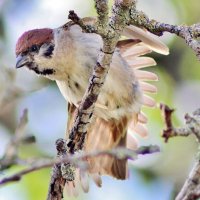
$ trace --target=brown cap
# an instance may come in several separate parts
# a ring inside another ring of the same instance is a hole
[[[48,28],[44,28],[42,29],[36,29],[28,31],[22,34],[22,35],[18,40],[16,46],[16,51],[15,49],[16,55],[18,55],[23,52],[27,51],[32,45],[42,45],[40,44],[51,42],[53,39],[53,30]]]

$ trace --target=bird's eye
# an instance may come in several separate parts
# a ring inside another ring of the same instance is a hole
[[[34,44],[31,48],[31,52],[35,52],[38,51],[38,47],[35,45]]]

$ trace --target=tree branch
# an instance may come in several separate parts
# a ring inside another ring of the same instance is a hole
[[[167,142],[169,138],[177,136],[184,136],[195,135],[195,136],[197,140],[199,144],[200,142],[200,109],[197,109],[191,116],[188,114],[185,115],[186,125],[183,127],[179,128],[175,128],[173,125],[171,117],[174,110],[163,104],[162,103],[160,107],[162,111],[166,127],[166,128],[163,132],[163,137],[164,137],[166,142]],[[189,176],[185,182],[184,185],[179,193],[176,198],[176,200],[195,200],[199,198],[200,196],[200,152],[198,152],[196,163],[195,163],[193,168],[190,173]]]
[[[66,182],[66,178],[63,176],[62,171],[62,165],[64,165],[64,160],[66,156],[67,158],[67,150],[66,143],[63,139],[59,139],[56,141],[57,157],[58,161],[57,162],[53,161],[53,164],[51,163],[49,163],[51,167],[53,165],[52,174],[49,186],[48,195],[47,200],[59,200],[63,199],[63,190]],[[68,161],[66,157],[66,161]],[[67,173],[70,174],[72,173]],[[70,170],[70,167],[69,168]]]
[[[108,23],[109,19],[109,15],[108,17],[109,12],[108,5],[108,1],[106,0],[94,0],[95,2],[95,7],[98,15],[97,26],[98,27],[101,29],[107,28]]]
[[[11,140],[6,147],[4,156],[0,159],[0,171],[2,171],[7,169],[11,167],[12,165],[17,164],[18,154],[18,150],[20,145],[22,144],[26,144],[35,143],[36,141],[35,137],[31,135],[32,136],[25,136],[25,128],[27,124],[28,120],[28,111],[29,110],[25,109],[21,117],[18,125],[15,131],[15,135],[13,136]]]
[[[160,151],[159,147],[155,145],[150,145],[152,146],[145,146],[141,147],[134,151],[129,149],[123,148],[118,148],[109,150],[101,151],[94,151],[96,152],[78,154],[61,156],[62,155],[59,156],[55,159],[49,160],[45,159],[35,160],[37,161],[31,163],[31,167],[28,168],[14,174],[1,180],[0,181],[0,185],[2,185],[6,184],[10,182],[13,182],[21,180],[22,176],[44,168],[52,167],[53,165],[53,175],[51,178],[51,183],[49,189],[49,194],[48,199],[58,199],[59,196],[62,197],[62,191],[64,186],[67,179],[63,176],[61,168],[63,164],[70,163],[77,167],[82,168],[80,169],[85,170],[87,169],[87,165],[86,161],[88,158],[102,156],[102,155],[106,155],[118,158],[119,159],[127,159],[136,160],[138,157],[138,155],[142,155],[155,153]],[[58,139],[56,143],[57,149],[60,154],[65,154],[62,152],[67,150],[64,150],[64,149],[66,141],[62,139]]]
[[[198,156],[198,158],[191,171],[181,190],[177,196],[175,200],[195,200],[199,199],[200,195],[200,156]]]
[[[177,136],[181,136],[186,137],[190,135],[195,135],[196,138],[199,143],[200,143],[200,109],[198,109],[194,112],[193,113],[191,117],[189,114],[186,114],[185,117],[186,124],[184,127],[176,128],[173,125],[171,117],[172,117],[172,113],[174,112],[174,109],[170,109],[167,105],[162,104],[161,103],[160,108],[162,111],[163,116],[165,123],[166,128],[167,129],[163,130],[163,134],[162,137],[164,137],[166,142],[170,139],[169,138]]]
[[[198,39],[199,39],[200,35],[200,22],[199,24],[195,24],[191,26],[181,25],[172,25],[164,23],[159,22],[153,19],[149,19],[147,15],[143,12],[142,11],[138,11],[135,9],[131,9],[131,19],[129,23],[146,29],[152,33],[159,36],[162,36],[164,32],[168,32],[176,35],[184,39],[189,47],[194,51],[199,61],[200,61],[200,43]]]

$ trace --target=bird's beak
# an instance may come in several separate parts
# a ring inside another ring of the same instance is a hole
[[[18,55],[16,59],[16,68],[20,68],[31,63],[30,58],[27,56]]]

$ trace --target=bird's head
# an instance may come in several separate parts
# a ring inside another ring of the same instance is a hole
[[[33,71],[37,74],[45,76],[53,80],[66,80],[67,77],[75,73],[79,73],[81,67],[82,71],[82,66],[86,66],[83,71],[85,72],[89,70],[88,66],[93,66],[96,60],[99,50],[102,45],[102,40],[100,36],[96,34],[88,34],[83,32],[80,26],[68,23],[70,25],[61,27],[54,29],[45,28],[43,29],[36,29],[28,31],[22,34],[18,40],[16,46],[16,55],[17,59],[16,64],[16,68],[20,68],[24,66]]]
[[[36,29],[28,31],[22,34],[20,38],[18,40],[16,46],[16,68],[20,68],[24,66],[25,66],[29,69],[40,75],[49,76],[53,75],[56,71],[55,66],[55,57],[54,52],[55,48],[54,35],[53,29],[45,28],[43,29]]]

